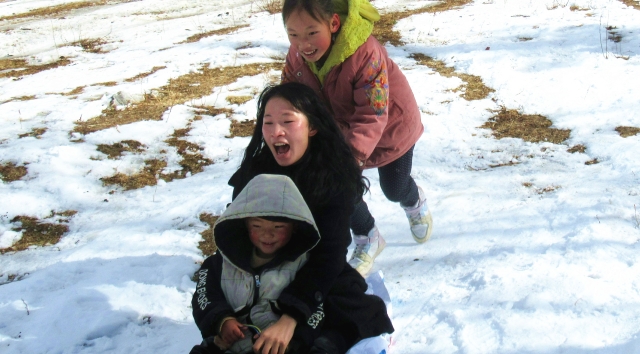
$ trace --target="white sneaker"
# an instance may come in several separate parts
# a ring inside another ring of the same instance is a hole
[[[382,251],[386,247],[386,242],[380,234],[375,224],[371,231],[366,235],[354,235],[355,248],[348,263],[364,277],[371,269],[375,259]]]
[[[413,207],[403,207],[410,224],[412,235],[415,241],[419,243],[424,243],[430,238],[432,231],[432,217],[426,202],[426,197],[421,187],[418,186],[419,198],[417,205]]]

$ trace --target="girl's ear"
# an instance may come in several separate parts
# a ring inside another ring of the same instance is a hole
[[[340,22],[340,18],[338,14],[336,13],[334,13],[330,21],[330,29],[331,33],[336,33],[340,28],[341,23]]]
[[[311,128],[309,131],[309,137],[311,137],[315,135],[316,135],[317,131],[316,129]]]

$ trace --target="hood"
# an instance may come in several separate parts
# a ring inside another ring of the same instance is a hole
[[[284,217],[299,221],[299,226],[288,243],[277,256],[275,260],[284,261],[292,261],[313,248],[320,240],[320,235],[310,210],[294,183],[288,176],[263,174],[253,177],[220,217],[214,225],[214,238],[219,252],[237,266],[241,268],[247,268],[253,247],[250,241],[244,219],[250,217],[260,217],[271,216]]]
[[[380,16],[377,10],[372,6],[368,0],[333,0],[334,8],[341,21],[341,28],[331,48],[331,51],[326,61],[320,69],[316,68],[315,63],[307,63],[312,71],[318,78],[323,85],[324,79],[329,71],[335,66],[340,64],[353,54],[368,38],[372,32],[374,22],[379,20]]]

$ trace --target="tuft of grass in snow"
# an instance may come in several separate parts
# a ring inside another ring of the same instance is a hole
[[[24,13],[15,14],[8,16],[0,17],[0,21],[28,18],[31,17],[56,17],[75,10],[98,6],[109,5],[138,1],[140,0],[95,0],[93,1],[80,1],[45,7],[34,9]]]
[[[217,247],[215,243],[214,236],[213,227],[219,216],[214,215],[207,213],[201,213],[199,216],[200,221],[204,222],[209,225],[209,228],[200,233],[203,239],[204,240],[199,242],[198,247],[202,253],[205,258],[213,254],[217,251]]]
[[[397,31],[393,30],[393,28],[398,21],[410,16],[423,13],[436,13],[459,8],[474,1],[472,0],[445,0],[432,5],[426,6],[418,9],[395,12],[384,14],[382,14],[380,20],[375,23],[372,35],[383,45],[388,42],[394,46],[401,46],[405,44],[401,39],[401,34]]]
[[[204,38],[216,35],[225,35],[236,31],[242,28],[248,27],[248,24],[244,24],[242,25],[234,26],[206,32],[201,33],[193,35],[189,37],[185,40],[181,42],[177,43],[178,44],[190,43],[197,42],[203,38]]]
[[[588,8],[587,8],[579,6],[575,4],[571,4],[573,5],[570,5],[570,11],[588,11],[592,9]]]
[[[122,125],[144,120],[161,120],[164,113],[170,107],[177,104],[182,104],[191,100],[202,97],[211,93],[214,87],[227,85],[244,76],[252,76],[272,70],[279,70],[283,67],[281,62],[274,63],[256,63],[239,66],[216,68],[210,68],[208,64],[203,65],[200,70],[169,80],[168,84],[158,89],[155,94],[145,94],[143,100],[124,109],[118,110],[111,106],[106,108],[100,116],[84,121],[76,122],[75,132],[86,134]]]
[[[90,85],[93,86],[99,86],[112,87],[118,85],[118,82],[114,81],[109,81],[107,82],[97,83]]]
[[[124,81],[127,82],[134,82],[141,79],[149,76],[153,74],[158,71],[166,68],[166,66],[154,66],[150,71],[141,73],[133,77],[125,79]]]
[[[631,136],[638,135],[636,134],[640,133],[640,128],[636,127],[626,126],[619,126],[614,129],[620,134],[621,137],[625,138]]]
[[[213,116],[212,117],[222,114],[224,114],[228,117],[230,117],[233,112],[234,111],[228,108],[217,108],[212,106],[200,105],[198,106],[193,106],[196,110],[198,114]]]
[[[29,273],[26,273],[22,274],[6,274],[6,280],[3,279],[5,276],[4,274],[0,274],[0,285],[2,285],[16,281],[18,281],[22,280],[25,276],[29,275]]]
[[[97,144],[97,150],[102,153],[106,154],[109,159],[116,159],[120,157],[124,152],[139,153],[144,151],[146,147],[141,143],[135,140],[124,140],[118,143],[110,144]]]
[[[186,128],[180,129],[176,129],[172,135],[165,141],[168,145],[176,148],[177,152],[181,157],[179,164],[182,169],[167,173],[162,172],[167,166],[167,162],[159,159],[150,159],[145,161],[145,165],[141,171],[132,175],[128,175],[121,173],[117,173],[109,177],[104,177],[100,179],[105,186],[112,185],[119,185],[125,190],[131,190],[156,185],[159,178],[167,182],[173,181],[175,179],[183,179],[189,176],[202,172],[205,166],[213,164],[213,161],[203,156],[200,152],[203,149],[198,145],[181,138],[186,137],[191,129],[191,121]],[[143,145],[136,141],[127,140],[126,146],[122,145],[125,141],[111,145],[99,145],[98,150],[116,159],[123,151],[140,152]],[[196,116],[193,120],[198,120],[202,117]]]
[[[11,182],[19,180],[27,174],[27,168],[24,166],[18,166],[12,162],[8,162],[0,165],[0,179],[5,182]]]
[[[618,0],[621,2],[626,5],[631,7],[637,10],[640,10],[640,2],[639,2],[636,0]]]
[[[518,138],[531,142],[550,142],[555,144],[559,144],[569,138],[571,130],[551,128],[552,122],[542,115],[532,115],[524,114],[514,109],[508,109],[503,106],[500,110],[492,111],[497,114],[492,117],[484,124],[480,128],[492,129],[494,136],[498,139],[509,137]]]
[[[585,165],[591,165],[599,163],[599,160],[596,158],[593,159],[585,162]]]
[[[456,77],[462,80],[464,84],[452,90],[454,92],[464,91],[460,96],[467,101],[485,99],[490,93],[495,92],[495,90],[485,85],[479,76],[455,72],[455,68],[446,66],[444,62],[420,53],[413,53],[409,56],[418,62],[418,64],[427,66],[441,75],[445,77]]]
[[[580,144],[577,145],[576,145],[567,149],[567,152],[572,153],[577,153],[575,152],[581,153],[585,153],[586,149],[586,148],[584,145]]]
[[[276,14],[281,12],[283,4],[283,0],[253,0],[251,5],[255,4],[257,7],[259,11],[265,11],[269,13],[270,14]]]
[[[51,244],[56,244],[65,233],[68,232],[68,226],[64,224],[69,222],[69,218],[78,213],[73,210],[68,210],[62,212],[54,213],[48,218],[56,218],[55,222],[44,222],[35,217],[27,216],[16,216],[9,222],[19,224],[11,230],[22,233],[22,237],[10,247],[0,249],[0,255],[9,252],[15,252],[25,250],[32,246],[43,246]]]
[[[24,76],[35,74],[47,70],[71,64],[70,60],[62,56],[61,56],[58,61],[41,65],[28,65],[27,61],[23,59],[0,59],[0,70],[11,69],[9,70],[0,72],[0,78],[8,77],[12,77],[16,80]]]
[[[85,87],[86,86],[80,86],[68,92],[64,93],[62,93],[62,95],[67,96],[74,96],[79,94],[83,92]]]
[[[247,137],[252,136],[256,125],[255,120],[249,120],[243,121],[231,120],[230,133],[226,138],[243,137]]]
[[[84,39],[70,43],[71,46],[80,46],[85,52],[99,54],[108,53],[102,49],[102,46],[107,43],[104,39],[98,38],[93,39]]]
[[[254,97],[252,96],[228,96],[227,98],[226,96],[226,101],[230,104],[234,104],[239,105],[243,104],[249,101]]]
[[[19,138],[33,137],[37,139],[40,139],[41,135],[45,133],[47,130],[47,128],[46,127],[42,127],[40,128],[33,128],[31,132],[26,133],[22,134],[19,135]]]
[[[3,103],[14,101],[25,101],[37,99],[35,95],[30,95],[28,96],[24,96],[16,97],[4,102],[0,102]]]

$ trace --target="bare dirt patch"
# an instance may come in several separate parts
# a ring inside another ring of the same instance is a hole
[[[0,249],[0,253],[23,251],[33,246],[43,246],[57,244],[61,238],[69,229],[65,223],[68,223],[70,218],[78,212],[69,210],[55,213],[48,217],[53,222],[45,222],[35,217],[27,216],[16,216],[9,222],[17,224],[11,230],[22,233],[22,237],[10,247]]]
[[[454,92],[458,92],[462,91],[461,97],[468,101],[475,100],[485,99],[490,93],[495,92],[495,90],[485,85],[480,77],[478,76],[456,72],[454,67],[448,67],[443,61],[437,60],[429,56],[419,53],[414,53],[409,56],[418,62],[418,64],[427,66],[441,75],[445,77],[456,77],[462,80],[464,84],[452,90]]]
[[[382,14],[380,20],[375,23],[372,35],[381,43],[384,44],[388,42],[395,46],[401,46],[405,44],[401,40],[401,36],[399,32],[393,30],[393,26],[400,20],[413,15],[424,13],[436,13],[459,8],[474,1],[472,0],[445,0],[434,5],[424,7],[418,9]]]
[[[140,0],[95,0],[93,1],[89,1],[83,2],[81,1],[34,9],[25,13],[16,14],[4,17],[0,17],[0,21],[7,20],[20,19],[32,17],[57,17],[75,10],[98,6],[109,5],[138,1]]]
[[[27,174],[27,170],[26,166],[18,166],[12,162],[8,162],[0,165],[0,179],[5,182],[11,182],[19,180]]]
[[[219,216],[214,215],[207,213],[203,213],[199,215],[200,221],[207,223],[209,226],[209,228],[200,233],[204,241],[200,241],[198,247],[202,252],[203,256],[205,257],[212,255],[217,251],[217,247],[215,243],[214,236],[213,228],[216,221],[218,220]]]
[[[216,35],[225,35],[236,31],[242,28],[248,27],[248,24],[244,24],[242,25],[228,27],[216,30],[205,32],[190,36],[185,40],[181,42],[177,43],[178,44],[190,43],[197,42],[203,38],[210,37]]]
[[[124,152],[139,153],[143,152],[147,148],[143,144],[137,141],[133,140],[124,140],[120,142],[112,144],[100,144],[96,146],[98,151],[107,155],[109,159],[116,159],[123,155]]]
[[[151,70],[147,72],[141,73],[135,76],[124,80],[126,82],[133,82],[149,76],[153,74],[158,71],[166,68],[166,66],[154,66]]]
[[[523,114],[514,109],[508,109],[502,106],[501,109],[493,112],[497,113],[479,128],[491,129],[494,135],[497,139],[508,138],[506,137],[519,138],[531,142],[550,142],[558,145],[570,137],[570,130],[551,128],[552,122],[542,115],[533,115]]]
[[[0,72],[0,78],[8,77],[12,77],[16,80],[28,75],[35,74],[47,70],[71,64],[70,60],[64,57],[60,57],[58,61],[41,65],[28,65],[27,61],[22,59],[6,59],[0,60],[0,70],[7,69],[12,69],[6,71]]]
[[[43,134],[47,131],[47,128],[43,127],[39,127],[41,128],[33,128],[30,132],[22,134],[19,135],[19,138],[33,137],[37,139],[40,139]]]
[[[144,99],[140,102],[122,110],[116,110],[111,106],[102,111],[102,115],[82,122],[77,122],[74,131],[85,134],[117,126],[144,120],[161,120],[164,113],[170,107],[177,104],[182,104],[191,100],[202,97],[211,93],[213,88],[229,84],[244,76],[251,76],[282,68],[282,62],[274,63],[259,63],[240,66],[217,68],[210,68],[208,64],[202,66],[199,71],[190,73],[174,79],[169,80],[168,84],[158,89],[156,94],[145,94]]]
[[[620,126],[615,128],[615,132],[616,130],[620,135],[620,136],[624,138],[636,135],[640,132],[640,128],[636,127],[626,126]]]

